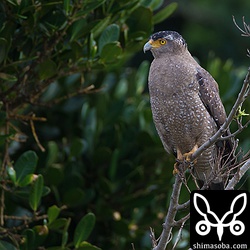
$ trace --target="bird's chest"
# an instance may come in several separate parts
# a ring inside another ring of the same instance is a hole
[[[190,137],[195,140],[202,132],[203,127],[202,126],[204,119],[207,119],[208,114],[199,96],[199,91],[197,82],[194,78],[195,75],[188,71],[182,72],[184,71],[178,72],[183,69],[173,70],[174,65],[170,71],[171,72],[157,70],[157,74],[152,78],[152,74],[149,80],[150,100],[155,124],[159,133],[169,141],[173,141],[175,143],[179,141],[181,143],[186,141],[192,144]]]
[[[194,126],[202,121],[202,112],[205,111],[204,105],[201,101],[197,92],[193,90],[191,90],[187,87],[179,89],[175,87],[172,88],[166,87],[163,90],[159,88],[154,88],[151,92],[150,96],[152,111],[155,119],[160,121],[164,123],[167,128],[172,129],[189,130],[190,126]]]

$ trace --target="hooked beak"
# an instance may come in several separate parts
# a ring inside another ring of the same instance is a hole
[[[143,49],[144,53],[147,51],[152,49],[152,40],[150,40],[144,45]]]

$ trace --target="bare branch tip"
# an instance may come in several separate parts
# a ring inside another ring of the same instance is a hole
[[[244,29],[242,28],[238,25],[234,16],[232,16],[233,20],[233,22],[235,25],[242,33],[241,35],[243,36],[247,36],[248,38],[250,35],[250,25],[247,24],[245,20],[245,18],[243,15],[242,20]]]
[[[134,243],[131,243],[132,247],[132,250],[135,250]]]

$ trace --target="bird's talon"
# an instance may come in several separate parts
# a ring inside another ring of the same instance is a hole
[[[187,164],[189,168],[193,167],[197,162],[196,158],[194,161],[191,161],[193,153],[198,149],[198,147],[196,144],[193,149],[189,152],[188,153],[184,153],[183,156],[185,164]]]
[[[186,162],[189,163],[191,162],[192,154],[194,152],[190,152],[183,154],[183,156]]]
[[[178,165],[179,167],[179,162],[178,161],[174,164],[173,175],[179,174]]]

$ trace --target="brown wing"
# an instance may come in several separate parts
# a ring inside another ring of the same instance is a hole
[[[226,119],[226,113],[223,105],[220,98],[219,94],[218,85],[211,75],[205,70],[202,68],[198,68],[197,71],[196,77],[199,84],[199,94],[201,99],[204,104],[204,105],[210,114],[213,118],[219,128],[225,121]]]
[[[205,70],[202,68],[197,68],[197,72],[196,77],[199,84],[199,93],[200,97],[206,108],[210,114],[212,116],[218,127],[222,126],[226,119],[227,118],[225,110],[219,95],[219,92],[218,85],[211,75]],[[221,143],[219,142],[215,144],[221,148],[223,144],[224,144],[223,148],[224,146],[225,152],[222,154],[226,156],[230,155],[230,161],[232,165],[235,161],[235,157],[234,154],[231,154],[233,148],[234,142],[234,138],[229,138],[231,139],[225,140],[227,141],[221,145]],[[227,130],[224,134],[224,136],[230,135],[230,131],[228,128]]]

